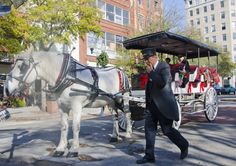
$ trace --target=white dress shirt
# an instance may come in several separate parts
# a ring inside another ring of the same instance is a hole
[[[159,62],[158,60],[153,67],[153,70],[155,70]]]

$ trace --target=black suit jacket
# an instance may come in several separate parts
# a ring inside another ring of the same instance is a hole
[[[171,88],[171,77],[170,68],[168,64],[164,62],[159,62],[156,68],[156,69],[149,73],[149,79],[146,88],[146,105],[148,110],[150,101],[154,101],[155,104],[159,110],[166,118],[178,121],[179,119],[178,106],[174,95]],[[154,111],[156,110],[150,110],[152,111],[150,112]]]

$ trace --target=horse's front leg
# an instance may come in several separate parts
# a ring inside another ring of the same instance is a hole
[[[129,94],[131,93],[127,92],[125,93],[124,94],[124,100],[123,98],[124,107],[123,107],[127,122],[126,132],[126,136],[124,137],[128,138],[131,138],[132,130],[131,117],[131,113],[129,109],[129,98],[127,98],[131,95]]]
[[[78,157],[79,145],[79,138],[80,126],[81,116],[82,108],[82,104],[77,101],[72,104],[72,110],[73,116],[72,114],[73,119],[71,120],[73,120],[72,125],[73,134],[73,138],[72,142],[71,147],[69,150],[69,154],[68,152],[67,157]]]
[[[118,114],[117,109],[112,109],[114,108],[109,107],[110,112],[111,110],[113,121],[113,132],[111,137],[110,142],[119,142],[117,141],[122,138],[119,137],[119,131],[118,118]]]
[[[61,109],[60,108],[61,118],[61,132],[60,141],[53,155],[55,157],[59,157],[63,156],[64,153],[67,148],[68,142],[67,135],[68,137],[68,130],[69,126],[68,121],[69,112],[65,112]]]

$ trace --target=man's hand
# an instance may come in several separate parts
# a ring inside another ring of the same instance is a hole
[[[147,73],[150,73],[153,69],[153,68],[152,64],[148,63],[150,64],[146,64],[146,69]]]

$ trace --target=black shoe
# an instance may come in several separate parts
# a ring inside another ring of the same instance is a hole
[[[180,159],[182,160],[186,158],[188,155],[188,146],[186,149],[181,151]]]
[[[155,163],[155,159],[148,159],[144,157],[141,159],[136,161],[137,164],[141,164],[150,163]]]

